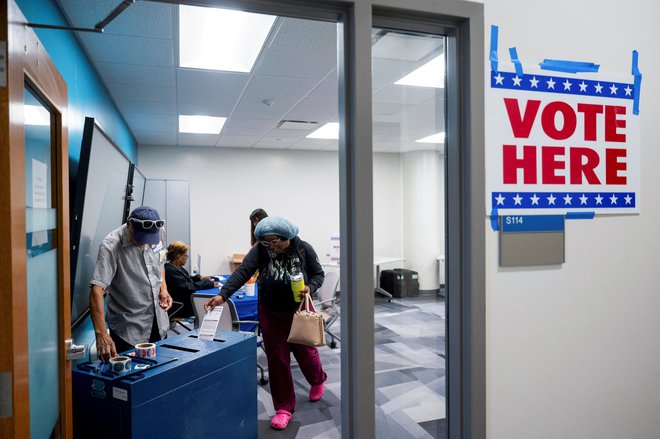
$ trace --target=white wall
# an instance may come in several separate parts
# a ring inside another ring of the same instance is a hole
[[[435,151],[416,151],[402,154],[402,161],[403,189],[405,193],[403,200],[404,232],[404,256],[406,260],[406,266],[418,272],[421,290],[435,290],[439,288],[439,275],[437,258],[445,253],[444,178],[444,159],[442,153]]]
[[[660,129],[657,116],[660,112],[660,59],[658,53],[660,3],[640,0],[622,2],[609,0],[536,2],[505,0],[485,0],[486,35],[485,52],[488,57],[490,24],[499,25],[499,57],[508,61],[508,48],[515,46],[523,63],[538,63],[545,58],[595,62],[601,65],[601,72],[630,74],[632,49],[640,52],[640,69],[644,75],[641,90],[642,152],[641,188],[643,195],[641,215],[600,217],[585,221],[566,221],[566,263],[560,267],[498,268],[498,235],[484,222],[487,243],[486,266],[487,304],[487,427],[489,439],[569,438],[582,439],[660,438],[660,232],[660,207],[658,201],[660,149],[657,145]]]
[[[330,236],[339,232],[339,194],[338,157],[336,152],[300,151],[252,149],[248,150],[224,148],[140,146],[138,152],[138,167],[148,179],[181,179],[190,181],[191,224],[191,256],[202,255],[202,271],[209,273],[229,273],[227,257],[234,253],[245,253],[249,250],[250,236],[249,214],[257,207],[263,208],[271,215],[286,216],[300,228],[300,237],[312,244],[322,262],[330,259],[325,255],[330,245]],[[375,240],[375,254],[402,257],[401,178],[400,158],[398,154],[376,154],[375,159],[374,228],[380,238]]]

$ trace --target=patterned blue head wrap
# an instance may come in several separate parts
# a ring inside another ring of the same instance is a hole
[[[297,236],[299,230],[298,227],[288,220],[282,217],[270,216],[261,220],[257,225],[254,231],[255,237],[262,240],[265,235],[275,235],[285,239],[289,240]]]

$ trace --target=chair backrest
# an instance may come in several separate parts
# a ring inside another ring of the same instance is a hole
[[[334,298],[336,293],[338,289],[340,279],[340,275],[339,271],[330,271],[325,273],[325,277],[324,281],[322,285],[317,292],[317,297],[319,302],[323,302],[328,301]]]
[[[183,308],[183,304],[182,302],[174,301],[173,299],[172,303],[172,307],[167,311],[169,316],[170,320],[175,317],[180,317],[175,315]]]
[[[195,318],[194,325],[198,329],[206,313],[204,305],[210,298],[214,297],[214,294],[208,293],[200,293],[196,292],[191,295],[191,300]],[[223,304],[223,311],[218,325],[217,330],[228,331],[234,330],[234,319],[231,310],[233,303],[229,304]]]

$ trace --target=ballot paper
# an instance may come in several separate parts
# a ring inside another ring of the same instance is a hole
[[[213,340],[223,310],[223,306],[217,306],[212,309],[208,311],[205,315],[199,330],[198,338],[204,340]]]

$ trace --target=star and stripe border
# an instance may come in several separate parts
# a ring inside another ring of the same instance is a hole
[[[636,196],[635,192],[573,192],[557,191],[555,192],[491,192],[491,202],[493,208],[504,209],[550,209],[557,208],[564,209],[568,208],[575,209],[581,209],[636,208]]]
[[[574,95],[589,96],[604,98],[616,98],[628,100],[634,100],[635,84],[609,81],[583,79],[579,78],[571,78],[549,75],[545,75],[523,74],[521,77],[514,72],[491,71],[491,88],[517,90]]]

